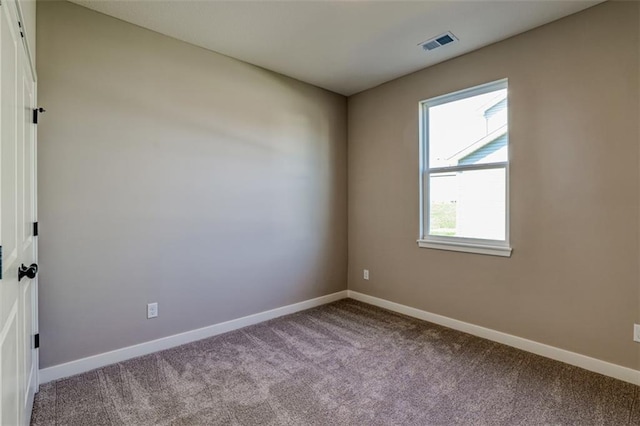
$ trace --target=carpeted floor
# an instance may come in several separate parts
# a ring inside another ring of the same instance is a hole
[[[640,388],[629,384],[456,331],[399,315],[351,300],[334,303],[158,353],[113,365],[42,386],[35,402],[32,425],[335,425],[640,425]]]

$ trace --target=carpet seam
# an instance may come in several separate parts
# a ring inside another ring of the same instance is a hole
[[[629,410],[628,423],[626,424],[631,425],[632,425],[633,415],[633,411],[637,401],[639,395],[638,394],[638,389],[637,386],[634,390],[634,393],[630,409]]]

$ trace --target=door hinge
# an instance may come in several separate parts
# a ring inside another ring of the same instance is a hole
[[[39,113],[43,113],[47,111],[44,108],[40,107],[39,108],[33,109],[33,122],[34,124],[38,124],[38,121]]]
[[[36,349],[40,347],[39,337],[39,333],[34,335],[34,349]]]
[[[2,246],[0,246],[0,281],[2,278],[3,265],[2,252]]]
[[[38,236],[38,222],[34,222],[33,225],[33,236]]]

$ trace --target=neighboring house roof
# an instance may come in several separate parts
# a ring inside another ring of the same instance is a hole
[[[461,165],[474,164],[503,148],[507,146],[508,139],[507,132],[508,126],[504,125],[455,154],[448,159],[450,165]]]
[[[490,107],[485,110],[484,115],[487,119],[491,117],[501,111],[505,109],[507,105],[507,100],[506,96],[501,96],[501,97],[493,101],[495,102]]]
[[[497,138],[463,158],[458,161],[458,165],[465,165],[476,164],[495,153],[496,161],[500,161],[502,156],[498,151],[507,147],[508,139],[507,133]]]
[[[502,92],[502,91],[491,98],[477,109],[478,113],[480,113],[486,116],[488,112],[489,113],[501,108],[501,107],[506,105],[507,96],[506,91]]]

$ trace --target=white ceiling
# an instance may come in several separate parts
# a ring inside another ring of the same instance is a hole
[[[595,5],[604,0],[512,0],[490,1],[475,0],[461,1],[370,1],[362,0],[340,1],[317,0],[281,1],[107,0],[71,0],[75,3],[140,26],[286,75],[346,95],[350,95],[412,72],[493,43]],[[450,29],[461,42],[425,53],[417,44]]]

